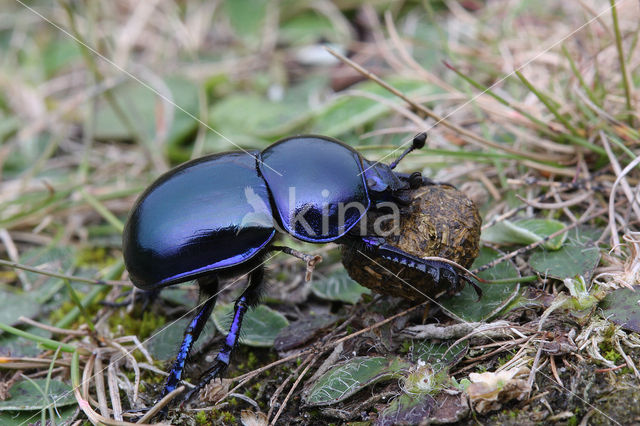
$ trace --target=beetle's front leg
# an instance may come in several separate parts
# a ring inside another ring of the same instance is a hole
[[[203,375],[198,384],[185,395],[183,402],[187,402],[213,379],[222,375],[228,367],[231,355],[237,344],[239,339],[243,318],[248,309],[256,305],[259,301],[264,274],[264,268],[261,266],[252,271],[249,275],[249,284],[241,296],[236,300],[234,308],[234,314],[230,329],[221,349],[215,358],[214,365]]]
[[[410,188],[415,189],[419,188],[423,186],[429,186],[438,185],[447,186],[455,188],[455,186],[447,182],[435,181],[423,175],[419,172],[410,173],[394,172],[400,180],[409,184]]]
[[[362,237],[362,242],[364,245],[365,252],[369,252],[392,262],[412,268],[424,273],[430,275],[434,282],[438,283],[442,281],[449,282],[455,288],[459,287],[460,278],[471,284],[479,298],[482,296],[482,291],[477,284],[465,276],[457,272],[451,264],[436,260],[422,259],[416,256],[410,254],[396,247],[389,245],[382,237]]]

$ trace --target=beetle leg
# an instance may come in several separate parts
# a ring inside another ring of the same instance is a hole
[[[177,388],[181,380],[185,365],[186,360],[194,343],[198,338],[212,311],[216,301],[215,295],[218,285],[218,278],[214,276],[206,280],[202,279],[197,280],[202,292],[205,296],[208,296],[185,330],[183,341],[166,381],[165,386],[161,394],[161,398]],[[209,294],[215,294],[210,297]]]
[[[100,301],[101,305],[113,308],[121,308],[129,305],[133,305],[137,303],[141,303],[141,311],[146,311],[150,304],[155,301],[160,293],[160,290],[156,289],[150,290],[140,290],[134,287],[134,289],[126,292],[123,294],[126,298],[121,302]]]
[[[261,286],[264,276],[264,269],[262,266],[253,270],[249,275],[249,284],[240,297],[236,300],[234,308],[234,314],[230,329],[221,349],[217,355],[214,364],[202,377],[196,387],[190,390],[184,398],[183,402],[186,402],[209,383],[213,379],[222,375],[228,366],[231,355],[238,342],[243,318],[248,309],[254,306],[258,303],[261,291]]]
[[[272,245],[271,249],[280,251],[282,252],[298,258],[306,262],[307,266],[307,270],[305,276],[305,281],[307,282],[311,280],[311,275],[316,265],[322,261],[322,257],[318,255],[312,255],[301,252],[286,246],[278,246]]]
[[[448,182],[436,181],[423,175],[419,172],[415,172],[410,174],[401,172],[394,172],[397,177],[403,182],[407,182],[412,189],[418,188],[422,186],[434,186],[432,185],[448,186],[454,188],[456,187]]]
[[[362,240],[366,249],[387,260],[415,269],[431,276],[434,282],[440,283],[443,280],[450,283],[454,288],[458,288],[461,279],[471,284],[479,299],[482,297],[482,291],[478,285],[464,275],[457,272],[451,264],[442,261],[423,259],[412,255],[400,249],[387,244],[382,238],[370,237],[364,237]]]

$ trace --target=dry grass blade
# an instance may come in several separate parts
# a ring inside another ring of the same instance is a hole
[[[491,141],[450,122],[446,117],[442,117],[423,105],[417,103],[409,98],[397,89],[390,85],[368,70],[347,58],[343,55],[326,46],[327,51],[365,76],[404,101],[415,110],[436,121],[436,124],[441,124],[457,132],[470,142],[484,147],[488,147],[513,154],[525,156],[538,161],[550,161],[549,157],[545,155],[540,155],[533,153],[526,153],[508,146],[496,143]],[[400,146],[386,156],[392,155],[404,146]],[[408,140],[404,145],[411,143]]]
[[[304,369],[298,376],[282,403],[278,411],[275,415],[271,421],[270,425],[275,425],[277,421],[286,407],[289,400],[292,396],[294,392],[297,388],[301,381],[312,366],[314,365],[318,358],[314,357],[313,359],[310,359]]]
[[[180,386],[165,396],[146,412],[144,416],[139,419],[135,424],[139,425],[151,419],[167,406],[173,400],[184,392],[185,388],[184,386]]]

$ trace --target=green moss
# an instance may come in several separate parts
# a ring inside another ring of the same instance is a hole
[[[166,323],[166,320],[164,316],[154,314],[150,311],[143,312],[141,317],[136,315],[113,315],[108,319],[112,330],[116,327],[121,327],[123,331],[124,335],[136,335],[141,340],[143,340],[150,336],[154,331]]]
[[[409,341],[410,340],[405,340],[399,349],[399,353],[403,354],[407,354],[411,351],[413,346],[413,342]]]
[[[198,411],[195,416],[194,421],[195,419],[196,424],[201,425],[209,424],[208,423],[209,421],[207,413],[204,411]]]
[[[634,371],[630,368],[627,366],[626,366],[617,371],[620,376],[621,375],[629,375],[634,374]]]
[[[217,409],[213,409],[208,411],[198,411],[193,419],[196,425],[204,425],[217,424],[232,425],[239,424],[236,418],[230,411],[221,411]]]
[[[107,248],[103,247],[88,247],[79,251],[76,257],[76,262],[79,267],[94,267],[101,269],[111,265],[117,260],[109,254]]]
[[[509,351],[508,353],[502,356],[499,356],[497,360],[498,365],[501,366],[505,364],[510,361],[513,357],[515,355],[516,351]]]
[[[613,323],[611,323],[606,329],[603,334],[604,337],[607,342],[610,342],[611,340],[614,336],[616,332],[618,327]]]
[[[236,424],[238,423],[234,415],[230,412],[223,412],[221,417],[222,423],[227,425]]]
[[[252,370],[258,367],[259,363],[258,357],[256,356],[254,352],[249,352],[248,354],[246,363],[249,370]]]
[[[611,343],[609,339],[599,343],[598,347],[600,351],[604,358],[612,362],[617,364],[622,358],[622,356],[617,350]]]
[[[59,308],[55,310],[50,314],[49,319],[52,324],[55,324],[64,318],[76,305],[71,301],[66,301],[61,304]]]

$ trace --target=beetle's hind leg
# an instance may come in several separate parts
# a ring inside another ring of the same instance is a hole
[[[216,275],[203,278],[197,280],[200,287],[201,294],[205,299],[197,312],[185,330],[183,340],[176,358],[167,378],[161,397],[166,395],[176,389],[180,382],[185,367],[185,363],[194,343],[199,337],[205,325],[211,314],[216,302],[218,283],[218,279]]]
[[[254,306],[258,303],[261,292],[261,287],[264,277],[264,267],[260,266],[249,273],[249,284],[242,294],[235,302],[233,319],[231,324],[230,329],[221,349],[215,359],[214,364],[202,377],[196,387],[189,391],[184,398],[184,403],[189,400],[210,382],[214,378],[222,376],[227,368],[229,364],[230,357],[238,342],[240,334],[243,318],[248,309]]]
[[[118,302],[101,301],[100,303],[104,306],[115,308],[121,308],[130,305],[134,305],[139,303],[143,312],[147,310],[152,303],[156,300],[160,293],[161,289],[142,290],[135,288],[124,293],[125,300]]]

